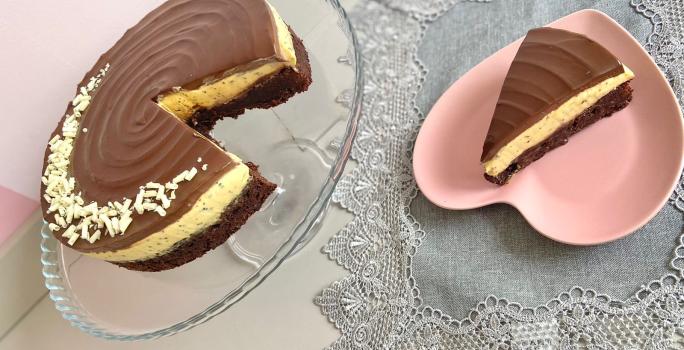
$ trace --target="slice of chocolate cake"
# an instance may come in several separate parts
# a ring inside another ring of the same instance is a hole
[[[102,56],[80,84],[77,93],[53,134],[46,151],[42,182],[44,217],[55,237],[64,244],[84,254],[134,270],[159,271],[173,268],[193,260],[222,244],[254,214],[276,187],[258,173],[258,168],[219,147],[208,134],[218,119],[238,116],[249,108],[269,108],[285,102],[295,94],[307,90],[312,81],[308,55],[302,42],[265,0],[169,0],[147,15]]]
[[[632,90],[629,84],[635,74],[605,48],[583,35],[568,31],[550,28],[538,28],[528,32],[517,53],[505,79],[483,148],[481,161],[485,170],[485,178],[492,183],[503,185],[516,173],[542,157],[548,152],[568,142],[569,137],[597,121],[611,115],[627,106],[632,97]]]

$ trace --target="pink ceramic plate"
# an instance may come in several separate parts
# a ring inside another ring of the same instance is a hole
[[[413,165],[417,183],[426,197],[436,205],[449,209],[471,209],[495,203],[507,203],[517,208],[535,229],[552,239],[569,244],[588,245],[603,243],[624,237],[647,223],[667,201],[679,178],[684,150],[681,112],[670,86],[649,55],[629,33],[607,15],[593,10],[582,10],[548,25],[585,34],[610,50],[637,74],[633,82],[634,100],[626,109],[590,127],[573,137],[567,145],[553,151],[521,172],[507,186],[499,187],[484,180],[482,167],[479,162],[482,147],[502,83],[521,41],[516,41],[485,60],[452,85],[435,105],[425,121],[416,142]]]

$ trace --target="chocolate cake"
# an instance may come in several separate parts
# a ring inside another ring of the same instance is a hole
[[[64,244],[86,255],[108,261],[131,270],[156,271],[171,269],[191,261],[222,244],[254,214],[276,187],[259,173],[256,165],[246,162],[218,146],[209,135],[216,122],[225,117],[236,118],[251,108],[270,108],[285,102],[294,95],[307,90],[311,82],[311,69],[304,44],[265,0],[169,0],[146,16],[102,56],[80,84],[77,93],[53,134],[46,151],[42,185],[44,217],[55,237]]]
[[[605,48],[584,35],[554,28],[538,28],[528,32],[519,49],[506,76],[484,144],[481,161],[485,170],[485,179],[500,186],[506,184],[512,176],[543,156],[548,152],[568,142],[569,137],[597,121],[625,108],[632,99],[632,89],[629,84],[635,74]]]

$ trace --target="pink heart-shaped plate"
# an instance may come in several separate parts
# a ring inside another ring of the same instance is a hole
[[[640,228],[656,215],[669,198],[679,178],[684,150],[684,132],[680,107],[667,81],[649,55],[627,31],[604,13],[593,10],[583,10],[553,22],[549,26],[584,34],[606,47],[637,74],[633,81],[634,99],[626,109],[588,128],[571,138],[569,143],[551,152],[515,176],[507,186],[499,187],[484,180],[480,159],[482,147],[503,80],[522,40],[514,42],[483,61],[452,85],[437,102],[427,117],[416,140],[413,163],[417,184],[428,199],[438,206],[449,209],[471,209],[495,203],[507,203],[517,208],[534,228],[551,239],[569,244],[584,245],[600,244],[621,238]]]

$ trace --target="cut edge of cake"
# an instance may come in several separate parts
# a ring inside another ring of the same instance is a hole
[[[170,114],[184,121],[190,120],[199,110],[209,110],[217,108],[241,97],[245,91],[249,91],[258,83],[284,70],[293,69],[297,70],[299,57],[295,43],[298,39],[294,33],[281,17],[275,8],[266,1],[271,13],[271,18],[276,29],[276,37],[277,47],[275,57],[264,57],[258,60],[236,67],[232,67],[225,71],[211,76],[201,77],[201,82],[190,82],[185,86],[176,86],[169,91],[157,97],[155,101],[159,106]]]
[[[240,195],[226,207],[217,223],[178,242],[170,249],[152,258],[127,260],[100,258],[127,269],[150,272],[172,269],[194,260],[221,245],[245,223],[249,217],[259,210],[268,197],[278,187],[260,174],[256,165],[248,162],[240,164],[249,167],[250,179]],[[285,102],[294,95],[307,90],[312,82],[309,58],[303,43],[292,31],[297,61],[297,68],[287,68],[258,82],[247,93],[228,103],[209,110],[203,109],[198,111],[188,120],[188,124],[216,144],[211,135],[211,131],[217,122],[226,117],[236,118],[244,113],[246,109],[257,108],[270,108]],[[91,254],[95,257],[101,254]]]

